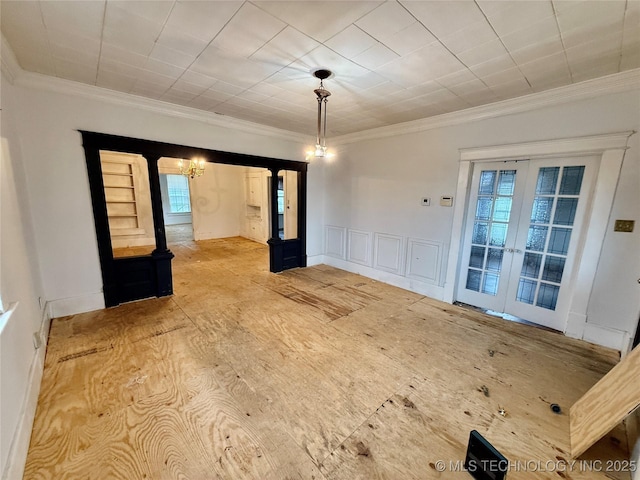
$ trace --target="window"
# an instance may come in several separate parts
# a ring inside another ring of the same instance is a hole
[[[183,175],[167,175],[167,181],[170,209],[170,213],[190,213],[191,211],[189,189],[188,178]]]

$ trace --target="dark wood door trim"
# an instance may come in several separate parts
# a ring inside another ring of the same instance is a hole
[[[146,260],[152,263],[148,270],[155,273],[155,284],[150,288],[156,296],[172,295],[171,262],[173,255],[167,247],[159,179],[158,160],[163,157],[183,158],[187,159],[196,157],[203,158],[206,162],[242,166],[266,168],[276,175],[279,170],[288,170],[298,172],[298,238],[286,242],[287,246],[279,239],[277,230],[271,229],[271,237],[268,242],[270,249],[270,269],[275,272],[299,266],[306,266],[306,179],[308,163],[303,162],[214,150],[80,130],[86,160],[102,274],[105,303],[108,307],[133,299],[131,291],[127,291],[126,300],[121,298],[122,284],[119,278],[127,268],[122,266],[128,263],[139,266]],[[151,255],[138,257],[136,262],[121,262],[113,256],[100,158],[100,150],[104,150],[141,155],[147,159],[156,244],[156,248]],[[139,290],[146,292],[148,297],[149,286],[147,285]],[[274,206],[277,210],[277,192],[273,191],[276,201]]]

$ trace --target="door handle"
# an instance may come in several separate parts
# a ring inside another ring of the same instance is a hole
[[[520,254],[523,253],[522,250],[510,248],[505,248],[505,251],[509,253],[516,253]]]

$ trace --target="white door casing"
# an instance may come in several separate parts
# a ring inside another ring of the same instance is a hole
[[[623,159],[629,137],[634,133],[629,131],[603,135],[568,138],[554,140],[466,149],[460,149],[460,162],[456,197],[465,201],[455,202],[451,241],[444,291],[444,300],[452,303],[456,298],[456,292],[459,269],[465,265],[462,255],[465,215],[468,207],[471,178],[473,164],[490,161],[507,160],[536,160],[560,157],[593,156],[595,184],[591,201],[587,211],[589,235],[585,236],[566,296],[567,312],[562,322],[564,334],[581,339],[585,330],[588,303],[606,230]]]

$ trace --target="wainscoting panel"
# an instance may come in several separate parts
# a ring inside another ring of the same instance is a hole
[[[378,233],[374,233],[374,268],[399,275],[403,275],[404,264],[403,260],[404,248],[404,238],[400,236]]]
[[[428,283],[439,285],[442,244],[438,242],[408,238],[407,255],[407,276]]]
[[[326,226],[325,235],[325,253],[326,255],[342,259],[346,259],[346,227]]]
[[[367,232],[349,229],[348,232],[348,249],[347,247],[348,255],[347,260],[351,262],[357,263],[362,265],[371,266],[371,233]]]

